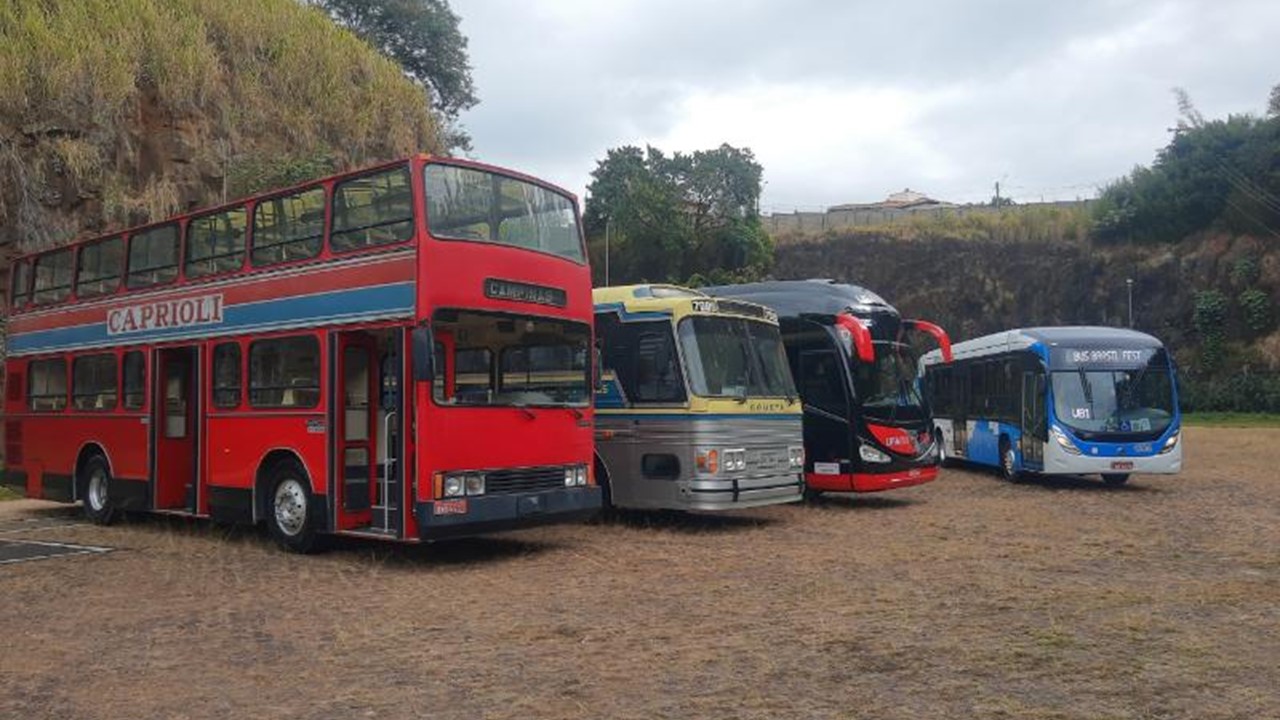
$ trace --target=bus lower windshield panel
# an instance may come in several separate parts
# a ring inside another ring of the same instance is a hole
[[[1053,376],[1054,409],[1058,419],[1083,439],[1099,439],[1104,437],[1153,439],[1159,437],[1169,426],[1174,416],[1172,383],[1169,372],[1163,368],[1149,366],[1127,370],[1094,370],[1082,368],[1068,371],[1054,371]]]
[[[696,395],[704,397],[794,397],[796,393],[788,368],[785,351],[778,328],[766,323],[727,317],[693,316],[680,321],[678,334],[689,377],[690,390]]]
[[[539,317],[451,311],[440,311],[435,322],[437,371],[433,392],[436,404],[458,406],[535,407],[542,406],[586,407],[591,398],[589,368],[590,328],[585,324]]]
[[[910,346],[904,344],[880,341],[875,343],[876,363],[853,362],[855,391],[865,418],[890,424],[919,423],[928,416],[917,381],[916,362]]]

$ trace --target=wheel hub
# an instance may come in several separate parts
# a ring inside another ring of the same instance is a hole
[[[296,535],[303,530],[306,522],[306,493],[298,481],[290,479],[281,483],[276,490],[274,501],[274,513],[276,522],[281,531],[290,536]]]

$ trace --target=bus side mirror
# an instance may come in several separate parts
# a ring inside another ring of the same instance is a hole
[[[435,346],[432,328],[426,324],[413,329],[411,342],[412,350],[413,375],[416,382],[433,382],[435,373],[434,360],[434,350]]]

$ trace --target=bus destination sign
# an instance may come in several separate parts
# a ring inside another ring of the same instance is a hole
[[[486,297],[503,300],[552,306],[564,308],[567,304],[567,293],[562,289],[494,278],[486,278],[484,282],[484,292]]]
[[[1155,348],[1127,348],[1102,347],[1098,348],[1053,348],[1053,364],[1060,367],[1100,366],[1118,368],[1127,368],[1140,367],[1146,364],[1155,352]]]

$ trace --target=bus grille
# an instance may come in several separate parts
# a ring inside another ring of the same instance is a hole
[[[497,470],[486,473],[485,484],[485,494],[506,494],[556,489],[564,487],[564,468],[560,466],[542,467]]]

